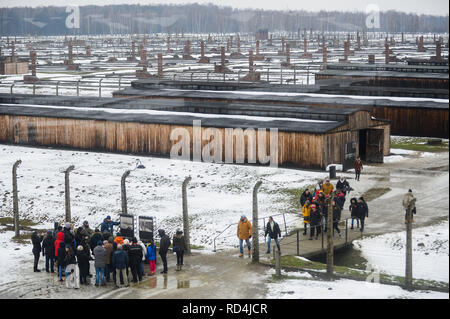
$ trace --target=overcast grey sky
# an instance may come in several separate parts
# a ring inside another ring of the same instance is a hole
[[[309,11],[329,10],[348,11],[364,11],[366,6],[370,4],[377,4],[382,12],[391,9],[404,12],[412,12],[420,14],[449,15],[449,5],[448,0],[218,0],[214,1],[210,0],[89,0],[71,0],[67,1],[55,0],[0,0],[0,7],[27,6],[35,7],[52,5],[56,6],[97,4],[98,5],[111,4],[122,4],[126,3],[131,4],[169,4],[196,3],[213,3],[218,5],[229,6],[236,8],[257,8],[269,10],[290,10],[303,9]]]

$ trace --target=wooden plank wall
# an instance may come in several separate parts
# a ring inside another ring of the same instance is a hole
[[[410,108],[399,108],[375,106],[372,111],[374,116],[378,118],[389,119],[391,122],[391,131],[393,135],[432,137],[449,138],[449,109]]]
[[[193,153],[193,128],[189,126],[183,126],[90,120],[69,119],[59,118],[18,116],[0,115],[0,142],[18,144],[80,149],[94,151],[104,151],[153,155],[168,156],[173,145],[180,140],[170,140],[171,131],[176,128],[184,128],[189,132],[191,158]],[[278,165],[292,165],[297,167],[321,169],[325,167],[324,155],[325,135],[315,134],[306,134],[291,132],[284,132],[278,131]],[[244,151],[247,163],[248,153],[248,140],[244,138],[244,143],[240,148],[235,136],[233,150],[235,162],[237,152]],[[225,161],[225,128],[218,128],[222,136],[222,160]],[[266,154],[269,155],[270,141],[270,132],[268,128],[265,133],[266,143]],[[201,142],[202,148],[212,140],[213,136]],[[203,135],[208,127],[201,127]],[[256,137],[259,132],[255,131]]]

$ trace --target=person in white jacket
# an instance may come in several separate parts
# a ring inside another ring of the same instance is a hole
[[[143,258],[142,259],[140,265],[141,270],[141,274],[144,276],[145,275],[144,270],[144,263],[146,259],[147,249],[144,243],[140,240],[138,241],[138,245],[140,245],[142,249]]]

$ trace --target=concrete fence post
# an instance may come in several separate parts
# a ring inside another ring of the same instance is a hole
[[[262,181],[258,181],[255,185],[253,189],[253,213],[252,220],[253,218],[252,233],[252,247],[253,251],[252,256],[252,262],[255,263],[259,263],[259,239],[258,218],[258,204],[257,195],[258,191],[262,184]]]
[[[71,222],[71,216],[70,197],[70,184],[69,175],[71,171],[75,168],[73,164],[66,169],[64,173],[65,173],[65,221],[67,222]]]
[[[333,271],[334,263],[333,257],[334,259],[334,252],[333,233],[334,229],[333,224],[333,203],[335,196],[335,192],[331,192],[329,196],[328,203],[328,219],[327,242],[327,276],[331,279],[332,279],[334,275]]]
[[[275,256],[275,260],[276,276],[277,278],[281,278],[281,254],[279,250],[278,249],[274,249]]]
[[[56,84],[56,96],[60,95],[59,94],[59,85],[60,81],[57,81]]]
[[[125,181],[126,183],[126,178],[130,175],[131,171],[130,170],[126,170],[128,171],[125,171],[121,178],[121,198],[122,210],[122,214],[127,214],[127,201],[126,190],[126,186]]]
[[[33,95],[35,95],[36,91],[36,84],[33,84]]]
[[[413,208],[412,208],[415,204],[416,200],[417,199],[413,198],[410,203],[407,210],[406,237],[406,256],[405,279],[405,288],[410,291],[414,290],[413,289],[413,285],[412,264],[412,218],[413,220],[412,212]]]
[[[20,234],[19,225],[19,216],[18,199],[17,174],[17,170],[18,166],[23,162],[20,160],[18,160],[14,163],[12,171],[13,185],[13,205],[14,223],[15,235],[17,238]]]
[[[182,185],[182,199],[183,221],[183,229],[186,249],[186,254],[190,254],[191,252],[189,224],[188,214],[187,195],[187,186],[191,180],[192,179],[190,176],[185,178]]]

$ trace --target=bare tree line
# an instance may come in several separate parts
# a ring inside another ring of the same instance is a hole
[[[324,32],[364,30],[367,15],[363,12],[349,12],[327,11],[314,12],[300,11],[282,11],[251,9],[234,9],[230,7],[222,7],[214,5],[188,4],[184,5],[128,5],[80,6],[80,29],[68,29],[65,24],[68,14],[65,7],[0,8],[0,36],[11,35],[19,36],[30,35],[112,34],[147,33],[174,33],[183,31],[187,33],[219,33],[254,32],[260,29],[266,29],[270,32],[283,31],[297,33],[298,29],[304,29]],[[438,16],[410,14],[394,11],[380,12],[381,28],[376,30],[383,32],[441,33],[449,31],[449,16]]]

